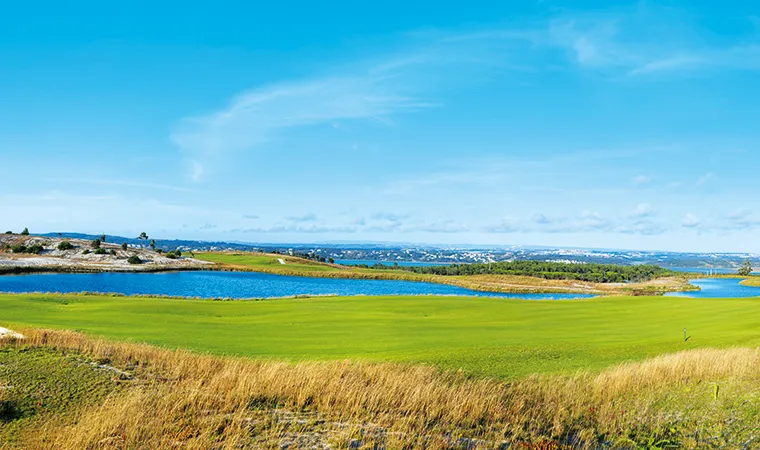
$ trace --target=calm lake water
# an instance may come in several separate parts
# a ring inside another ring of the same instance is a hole
[[[26,293],[31,292],[92,292],[178,296],[209,298],[268,298],[301,295],[421,295],[425,294],[440,295],[460,295],[517,298],[540,300],[555,300],[593,297],[592,295],[570,294],[507,294],[476,291],[458,287],[431,283],[385,280],[338,279],[326,278],[296,277],[246,272],[191,271],[187,272],[140,273],[55,274],[0,275],[0,292]]]
[[[670,293],[665,295],[672,296],[696,298],[728,298],[751,297],[760,296],[760,288],[748,286],[744,286],[740,284],[741,279],[721,278],[707,278],[701,279],[690,280],[690,283],[700,287],[701,291]]]

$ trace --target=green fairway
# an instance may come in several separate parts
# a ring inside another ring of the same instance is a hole
[[[525,301],[485,298],[443,297],[369,297],[290,299],[266,301],[221,301],[69,295],[0,294],[0,327],[45,327],[76,330],[113,339],[144,342],[216,353],[291,360],[312,359],[350,359],[431,363],[447,369],[462,369],[472,373],[503,377],[520,376],[536,372],[549,373],[602,368],[618,362],[699,347],[760,346],[760,299],[696,299],[661,297],[621,297],[568,301]],[[682,338],[685,326],[690,337],[686,343]]]
[[[194,255],[196,259],[246,268],[253,270],[270,271],[295,271],[318,272],[338,272],[342,269],[333,266],[286,256],[255,253],[198,253]],[[286,264],[280,263],[279,259],[283,259]]]

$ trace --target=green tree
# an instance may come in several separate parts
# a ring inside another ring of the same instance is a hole
[[[150,245],[151,249],[155,250],[155,246],[156,246],[155,240],[151,240]]]
[[[105,243],[106,241],[106,235],[104,234],[102,234],[99,239],[101,240],[101,242]]]
[[[738,274],[742,276],[749,276],[752,272],[753,268],[750,260],[745,260],[742,264],[740,268],[738,270]]]
[[[97,238],[91,242],[90,246],[95,249],[99,249],[101,246],[101,240]]]
[[[21,231],[21,235],[28,236],[30,234],[28,228],[24,228],[22,232]]]
[[[121,245],[122,250],[127,250],[128,246],[127,242],[123,242]]]
[[[143,231],[137,238],[138,240],[143,241],[143,240],[146,241],[150,238],[149,237],[146,232]]]

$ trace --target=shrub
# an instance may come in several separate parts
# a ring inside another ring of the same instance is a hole
[[[97,248],[94,252],[94,254],[101,255],[102,255],[106,254],[106,250],[102,248]]]
[[[124,241],[121,245],[122,250],[127,250],[128,246],[129,245],[125,242]]]
[[[90,250],[89,249],[85,249],[82,253],[82,254],[86,255],[90,253]]]
[[[155,250],[155,251],[160,254],[164,253],[163,252],[163,249],[159,249],[161,248]]]
[[[74,246],[68,241],[63,241],[59,243],[57,247],[58,250],[70,250],[74,248]]]
[[[11,249],[13,253],[24,253],[27,251],[27,247],[24,245],[22,244],[12,245]]]
[[[24,228],[22,232],[21,231],[21,235],[29,236],[29,232],[28,228]]]
[[[38,244],[35,244],[27,248],[26,252],[29,253],[33,254],[37,254],[41,253],[44,249],[44,247]]]
[[[116,252],[114,249],[111,249],[109,252],[110,255],[115,256],[116,256],[117,253]]]
[[[101,244],[101,240],[97,238],[93,240],[90,245],[91,247],[96,249],[100,248]]]
[[[165,254],[166,257],[170,259],[176,259],[177,257],[177,255],[173,252],[170,251]]]
[[[7,235],[11,235],[14,233],[11,231],[6,231],[5,234]]]
[[[142,261],[137,255],[133,255],[129,257],[127,261],[130,264],[141,264],[142,262]]]

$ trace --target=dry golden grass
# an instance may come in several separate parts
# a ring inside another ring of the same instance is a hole
[[[664,442],[688,448],[741,448],[759,432],[760,349],[697,350],[662,356],[645,362],[625,364],[596,374],[582,373],[572,376],[535,376],[509,383],[487,379],[473,379],[461,373],[442,373],[430,367],[346,362],[301,363],[295,364],[207,356],[140,345],[119,343],[89,338],[73,332],[21,330],[28,337],[22,342],[8,341],[2,345],[44,346],[83,354],[135,373],[134,386],[96,406],[84,409],[64,426],[54,420],[26,435],[25,447],[33,449],[143,449],[278,448],[284,436],[308,432],[321,422],[300,423],[273,420],[271,414],[261,414],[262,410],[314,411],[331,424],[344,424],[330,438],[340,448],[356,437],[365,448],[463,448],[499,448],[507,441],[519,448],[594,448],[600,442],[608,442],[612,448],[661,448]],[[386,431],[372,434],[369,429]]]

